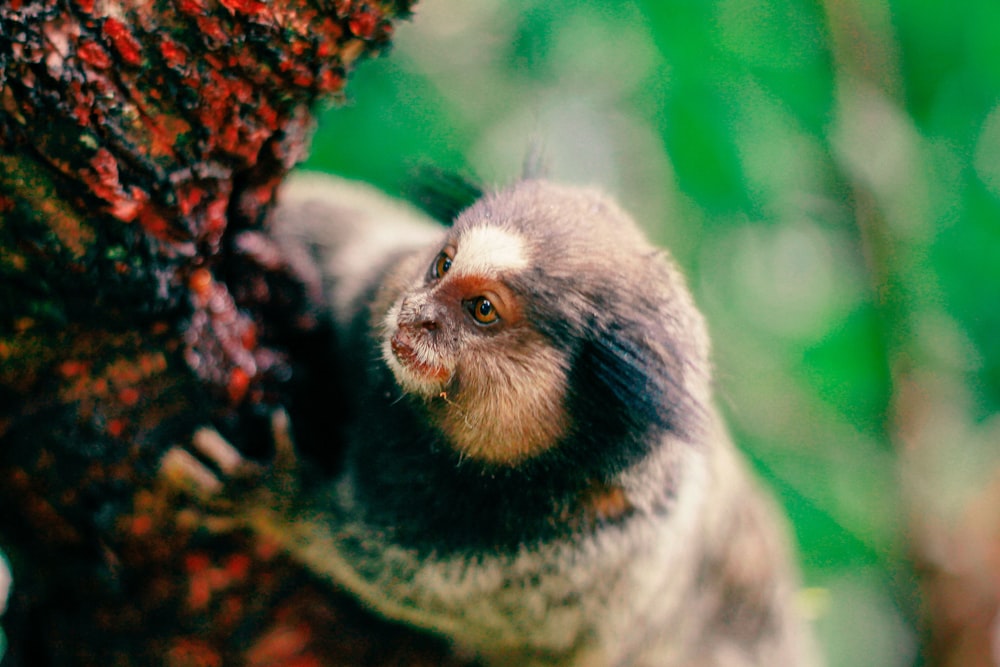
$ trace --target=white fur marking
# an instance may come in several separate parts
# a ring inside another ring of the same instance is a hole
[[[516,271],[526,268],[529,264],[524,240],[514,232],[493,226],[478,226],[465,231],[458,241],[452,271],[466,275],[480,275],[495,276],[503,272]]]

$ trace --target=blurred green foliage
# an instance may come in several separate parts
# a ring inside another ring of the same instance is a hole
[[[590,0],[424,0],[411,24],[400,25],[392,54],[362,66],[352,79],[348,102],[323,113],[308,166],[360,179],[397,194],[421,163],[473,174],[498,185],[516,178],[531,144],[540,143],[554,178],[599,184],[618,195],[685,268],[714,332],[720,401],[728,413],[736,438],[788,509],[800,541],[807,593],[831,667],[910,665],[921,662],[915,580],[908,558],[907,518],[915,495],[952,498],[984,478],[1000,457],[1000,268],[1000,1],[970,0],[960,6],[922,0],[761,0],[649,0],[645,3]],[[899,388],[914,378],[926,396],[927,413],[914,423]],[[944,464],[945,468],[900,460],[904,445]]]
[[[6,610],[12,582],[10,573],[9,564],[3,551],[0,551],[0,616],[1,618]],[[2,627],[0,627],[0,663],[2,663],[7,647],[7,637]]]

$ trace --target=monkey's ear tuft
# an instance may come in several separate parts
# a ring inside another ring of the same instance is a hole
[[[412,181],[406,189],[406,197],[434,218],[446,226],[450,226],[460,212],[482,197],[484,188],[473,179],[451,171],[425,165],[414,170]]]
[[[655,352],[643,341],[621,326],[593,329],[579,351],[573,371],[571,400],[581,429],[592,429],[595,437],[613,441],[643,443],[650,431],[670,431],[683,438],[690,435],[689,416],[697,414],[699,408],[683,386],[683,367]]]
[[[549,175],[550,169],[545,151],[545,146],[540,138],[534,137],[530,142],[523,161],[521,178],[525,180],[543,179]]]

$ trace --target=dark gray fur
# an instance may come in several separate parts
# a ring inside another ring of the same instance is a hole
[[[276,232],[288,249],[307,245],[320,251],[319,265],[350,386],[336,394],[351,397],[345,470],[297,539],[294,550],[379,613],[448,637],[458,648],[494,665],[655,665],[661,667],[810,667],[816,664],[808,629],[795,606],[796,578],[782,517],[745,469],[712,403],[708,337],[682,277],[664,252],[651,248],[630,218],[607,197],[591,190],[529,180],[484,198],[458,216],[451,231],[435,228],[373,194],[344,196],[362,188],[319,177],[307,177],[285,191],[276,218]],[[558,441],[537,455],[508,464],[469,460],[458,453],[438,426],[433,400],[404,395],[379,355],[387,306],[409,289],[427,290],[427,268],[445,240],[480,225],[498,226],[525,240],[531,264],[503,278],[524,305],[524,324],[567,360],[565,406],[570,424]],[[421,228],[409,240],[375,233],[382,224]],[[612,512],[593,502],[595,488],[621,504]],[[358,253],[369,255],[370,261],[354,262]]]

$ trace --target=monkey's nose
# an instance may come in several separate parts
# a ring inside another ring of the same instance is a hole
[[[423,332],[430,334],[436,333],[440,327],[440,318],[437,312],[432,307],[424,307],[401,317],[400,323],[400,327],[407,330],[412,334]]]
[[[414,323],[416,327],[430,333],[436,332],[439,328],[442,314],[439,308],[433,303],[426,303],[415,312]]]

